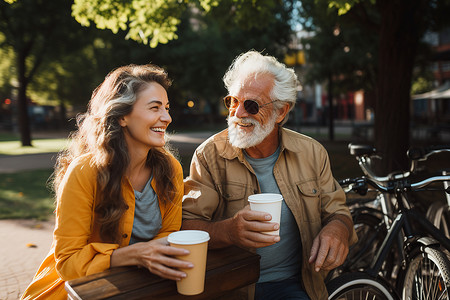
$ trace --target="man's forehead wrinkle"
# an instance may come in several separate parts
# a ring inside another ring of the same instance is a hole
[[[267,90],[263,87],[270,85],[270,91],[273,86],[274,82],[273,80],[274,78],[273,74],[269,73],[258,73],[250,72],[252,73],[243,74],[237,78],[234,83],[229,90],[229,94],[234,96],[243,97],[242,100],[253,98],[253,100],[261,100],[264,98],[270,98],[272,95],[265,95]],[[264,82],[264,84],[258,84]]]

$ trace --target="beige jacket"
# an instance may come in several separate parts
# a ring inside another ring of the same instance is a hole
[[[311,299],[327,299],[327,293],[324,281],[327,271],[315,272],[308,261],[313,240],[332,215],[337,214],[343,214],[351,217],[346,202],[345,194],[332,175],[328,155],[323,146],[313,139],[293,131],[284,128],[280,130],[281,153],[274,167],[274,175],[285,202],[292,212],[298,225],[303,248],[302,265],[302,274],[303,286]],[[217,221],[232,217],[238,211],[248,204],[247,197],[261,191],[255,174],[250,165],[245,159],[242,151],[228,143],[227,129],[208,139],[198,147],[194,154],[190,168],[190,175],[185,181],[185,196],[183,202],[183,219],[200,219],[212,221]],[[353,231],[350,243],[357,242],[356,233]]]

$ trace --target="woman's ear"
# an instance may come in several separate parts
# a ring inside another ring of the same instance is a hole
[[[126,119],[125,116],[121,116],[123,117],[120,117],[119,122],[120,126],[122,127],[126,127],[127,125]]]

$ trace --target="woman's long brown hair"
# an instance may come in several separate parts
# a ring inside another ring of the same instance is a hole
[[[60,153],[58,157],[53,180],[53,187],[56,193],[71,161],[78,156],[88,153],[92,155],[91,164],[97,168],[98,172],[97,180],[99,191],[102,196],[95,208],[100,226],[100,236],[104,242],[119,243],[121,234],[119,230],[119,222],[127,208],[122,193],[122,181],[129,162],[129,155],[122,129],[118,120],[131,112],[138,94],[149,82],[156,82],[167,90],[171,83],[166,72],[162,69],[154,65],[128,65],[117,69],[108,74],[103,82],[93,93],[89,103],[87,112],[77,117],[78,130],[71,135],[71,144],[67,150]],[[148,152],[147,163],[151,168],[158,192],[158,197],[165,203],[169,202],[176,186],[173,185],[174,172],[168,150],[164,148],[153,148]]]

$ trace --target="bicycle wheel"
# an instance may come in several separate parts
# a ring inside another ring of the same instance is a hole
[[[409,300],[414,300],[425,299],[429,300],[438,299],[450,299],[450,261],[442,251],[429,247],[419,247],[414,250],[415,251],[411,256],[405,276],[402,294],[403,295],[402,299]]]
[[[397,295],[390,286],[380,279],[372,277],[364,273],[346,273],[332,280],[327,284],[327,288],[329,295],[328,300],[341,300],[345,299],[352,300],[364,300],[368,299],[375,300],[394,300],[398,299]]]

